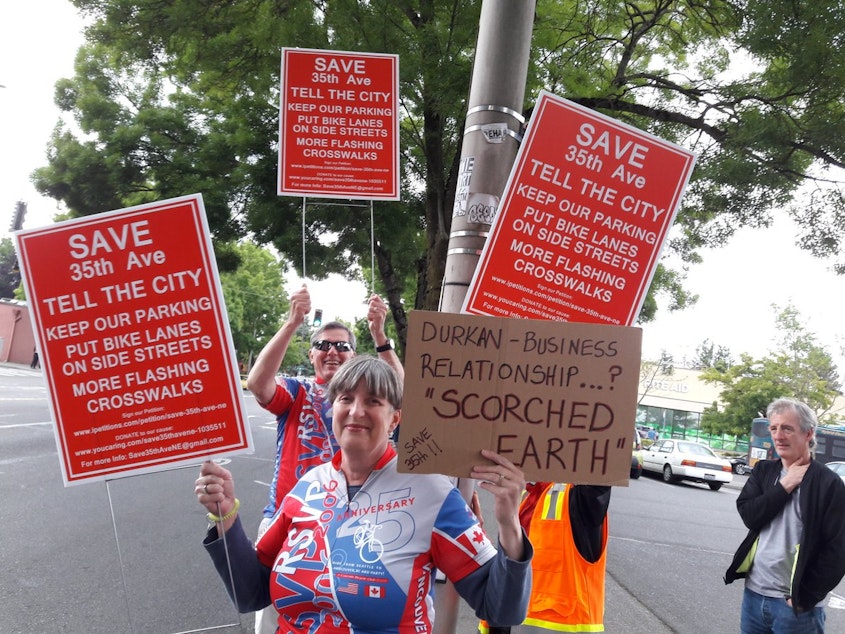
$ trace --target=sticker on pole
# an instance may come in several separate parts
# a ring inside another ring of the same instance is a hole
[[[630,326],[635,322],[652,279],[664,241],[673,222],[695,161],[694,154],[680,147],[544,91],[539,98],[504,191],[502,201],[463,305],[464,312],[480,315],[529,318]]]
[[[207,457],[253,450],[237,365],[201,196],[193,195],[72,220],[14,234],[46,380],[65,485],[167,469]]]
[[[278,191],[279,195],[314,196],[333,198],[399,200],[398,55],[287,48],[282,48]]]

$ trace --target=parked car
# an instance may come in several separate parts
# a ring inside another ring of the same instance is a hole
[[[731,463],[732,471],[737,474],[742,475],[750,473],[751,469],[748,465],[747,460],[747,456],[742,455],[730,458],[729,461]]]
[[[634,433],[631,464],[630,477],[632,479],[637,479],[642,475],[643,464],[642,443],[640,434],[636,429]]]
[[[643,451],[643,470],[662,474],[664,482],[672,483],[684,480],[700,483],[705,483],[714,491],[718,491],[724,484],[732,481],[733,474],[730,462],[714,453],[709,447],[698,442],[672,439],[663,439],[658,441]]]
[[[825,463],[827,464],[825,465],[839,475],[842,479],[845,483],[845,462],[839,461]]]
[[[648,437],[648,432],[652,430],[651,429],[650,427],[645,425],[637,424],[635,429],[639,432],[641,437],[644,438]]]

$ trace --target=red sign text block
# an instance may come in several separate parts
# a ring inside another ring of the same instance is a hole
[[[283,48],[282,55],[278,193],[282,195],[313,196],[333,198],[399,200],[398,85],[398,55]]]
[[[635,321],[651,282],[665,238],[676,214],[695,159],[691,152],[596,112],[543,91],[537,103],[462,309],[469,314],[632,326]]]
[[[15,236],[47,383],[65,485],[160,470],[214,455],[252,451],[236,360],[200,195],[194,195],[58,223],[48,227],[18,232]]]

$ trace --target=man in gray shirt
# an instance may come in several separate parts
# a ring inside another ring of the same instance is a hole
[[[775,634],[824,632],[825,617],[823,600],[845,575],[845,486],[839,476],[812,458],[812,451],[815,441],[816,416],[805,403],[781,397],[770,404],[766,411],[772,439],[778,458],[758,461],[737,500],[738,511],[749,532],[737,551],[725,577],[726,584],[744,576],[745,584],[741,615],[741,634]]]

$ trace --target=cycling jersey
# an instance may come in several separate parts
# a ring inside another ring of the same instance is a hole
[[[326,402],[324,392],[325,384],[319,381],[303,381],[293,378],[277,379],[276,391],[271,401],[263,407],[277,416],[277,439],[274,472],[269,491],[269,501],[263,511],[265,518],[273,518],[282,500],[302,475],[312,468],[329,461],[338,448],[332,430],[331,403]]]
[[[239,609],[248,612],[271,602],[279,613],[279,632],[299,634],[401,634],[430,632],[434,615],[431,588],[434,568],[441,569],[472,608],[492,622],[504,625],[519,623],[524,618],[530,587],[530,559],[534,552],[525,537],[525,561],[516,562],[497,552],[462,497],[445,476],[397,474],[395,451],[390,447],[352,501],[348,500],[346,481],[340,469],[340,452],[328,463],[309,471],[285,498],[279,513],[256,545],[257,556],[244,553],[246,537],[238,520],[226,535],[232,559]],[[213,529],[206,543],[228,587],[225,556]]]

